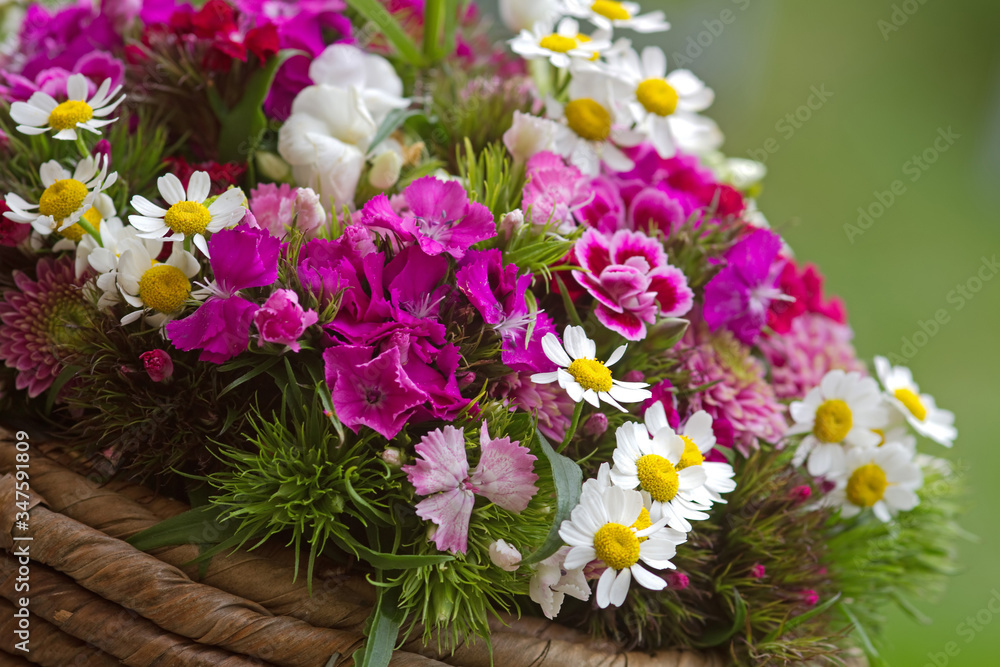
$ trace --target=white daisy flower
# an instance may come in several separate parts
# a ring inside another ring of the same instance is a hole
[[[557,381],[575,402],[585,401],[595,407],[600,407],[601,400],[624,412],[628,411],[618,402],[631,403],[644,401],[652,395],[646,388],[648,383],[613,380],[609,367],[621,359],[627,346],[623,345],[616,349],[607,361],[602,363],[596,359],[596,344],[585,335],[584,328],[570,325],[564,331],[565,348],[551,331],[542,338],[542,347],[547,357],[561,368],[551,372],[534,374],[530,377],[533,382],[541,384]]]
[[[650,515],[655,521],[663,517],[670,527],[683,532],[691,531],[690,520],[707,520],[709,506],[702,504],[696,499],[707,480],[706,470],[700,464],[679,468],[685,452],[685,442],[669,426],[658,429],[651,438],[646,426],[636,422],[628,422],[616,430],[617,446],[613,455],[614,465],[609,475],[614,485],[626,489],[639,489],[649,494],[652,502],[649,509]]]
[[[703,469],[706,475],[706,480],[703,486],[685,493],[694,502],[708,507],[715,503],[726,503],[720,494],[732,492],[736,487],[736,483],[733,479],[735,473],[731,465],[724,462],[705,462],[705,456],[717,444],[712,425],[714,419],[706,412],[700,409],[688,419],[678,435],[684,444],[684,451],[675,467],[678,471],[697,466]],[[672,430],[668,422],[663,404],[657,401],[645,411],[644,418],[647,429],[652,436],[663,430]]]
[[[656,11],[645,14],[639,15],[640,7],[638,3],[630,2],[621,2],[614,0],[566,0],[563,8],[570,15],[588,20],[598,28],[609,31],[615,28],[627,28],[639,33],[653,33],[669,30],[670,24],[665,20],[663,11]]]
[[[139,238],[162,239],[174,242],[184,241],[187,237],[193,237],[193,243],[204,255],[209,256],[206,233],[213,233],[234,225],[242,219],[246,211],[243,207],[245,196],[239,188],[232,188],[220,195],[207,207],[204,203],[209,197],[211,182],[207,172],[200,171],[192,173],[186,193],[179,179],[174,174],[167,174],[159,178],[157,184],[161,196],[170,207],[165,210],[139,195],[132,197],[131,204],[141,215],[129,215],[129,222],[140,231]]]
[[[911,510],[920,502],[916,491],[922,486],[923,476],[911,453],[898,443],[888,443],[881,447],[873,448],[856,448],[847,452],[844,470],[834,478],[837,485],[823,501],[824,505],[840,506],[842,516],[846,518],[855,516],[867,508],[871,508],[876,517],[886,523],[898,512]]]
[[[87,100],[87,81],[83,74],[74,74],[67,79],[67,101],[59,103],[49,95],[41,91],[33,93],[28,102],[15,102],[11,105],[10,114],[13,120],[18,123],[17,130],[25,134],[34,135],[42,134],[50,130],[56,130],[55,139],[76,141],[77,137],[77,129],[85,129],[96,134],[100,134],[99,128],[109,124],[117,119],[103,119],[109,114],[125,99],[124,94],[112,103],[111,99],[121,90],[121,85],[109,92],[112,79],[105,79],[93,96]]]
[[[641,57],[631,48],[618,53],[609,54],[610,71],[614,73],[618,97],[628,103],[629,110],[638,127],[648,136],[659,154],[665,158],[671,157],[679,150],[688,153],[702,154],[719,149],[723,140],[723,135],[714,121],[697,113],[708,108],[714,100],[714,92],[689,70],[681,69],[668,73],[665,53],[659,47],[645,47]]]
[[[123,325],[130,324],[146,314],[146,320],[154,327],[162,327],[172,315],[179,312],[192,293],[190,279],[197,275],[201,268],[197,258],[177,245],[165,263],[157,262],[144,245],[138,240],[124,239],[121,244],[118,262],[117,284],[125,301],[130,305],[140,309],[127,314],[120,320]],[[148,311],[156,311],[152,316]]]
[[[954,424],[954,414],[950,411],[938,408],[933,397],[927,394],[921,394],[918,386],[914,381],[910,370],[902,366],[892,366],[886,358],[878,356],[875,360],[876,371],[880,381],[886,391],[889,403],[900,412],[918,433],[950,448],[958,434]]]
[[[531,60],[547,58],[555,68],[567,69],[574,59],[593,61],[612,47],[609,31],[597,30],[592,37],[580,33],[578,22],[571,18],[563,18],[553,31],[551,23],[538,22],[531,30],[522,30],[518,36],[510,41],[512,50],[527,59]]]
[[[857,372],[846,373],[838,369],[826,374],[819,385],[808,392],[803,401],[794,401],[789,408],[795,424],[788,430],[788,435],[805,434],[792,462],[799,466],[808,457],[807,470],[814,476],[824,476],[840,472],[844,466],[845,447],[875,447],[882,438],[872,430],[884,428],[888,423],[888,413],[876,382],[871,378],[863,377]]]
[[[40,179],[45,188],[37,204],[31,204],[18,195],[11,193],[7,194],[5,200],[10,210],[3,215],[18,223],[31,224],[34,230],[44,237],[56,231],[66,239],[75,242],[80,240],[86,232],[78,223],[83,218],[92,225],[101,219],[101,212],[93,209],[101,191],[116,183],[118,173],[107,174],[108,161],[102,157],[98,159],[88,157],[78,161],[72,173],[55,160],[46,161],[39,169]]]
[[[570,520],[563,521],[559,531],[560,536],[571,548],[564,561],[563,568],[569,570],[580,568],[595,560],[606,566],[597,584],[596,599],[599,607],[620,606],[624,601],[633,578],[642,586],[651,590],[662,590],[667,585],[665,580],[646,569],[643,564],[653,569],[674,568],[669,559],[675,555],[677,545],[686,541],[683,534],[665,527],[665,518],[640,529],[637,524],[643,513],[643,499],[639,492],[611,486],[585,485],[581,493],[580,504],[572,511]]]
[[[555,137],[555,152],[565,157],[587,175],[597,175],[602,163],[615,171],[629,171],[635,164],[618,148],[636,146],[646,138],[645,134],[631,129],[631,121],[617,103],[617,97],[614,92],[612,79],[601,71],[577,69],[574,73],[568,89],[569,100],[565,105],[549,97],[546,103],[546,116],[560,124]]]
[[[100,193],[94,202],[94,206],[82,216],[99,234],[102,244],[112,243],[116,232],[122,228],[123,224],[117,216],[117,212],[113,202],[109,196],[104,193]],[[83,234],[74,245],[70,239],[65,238],[55,245],[54,249],[59,250],[61,244],[69,241],[74,247],[65,247],[75,251],[75,264],[76,276],[80,276],[90,267],[89,258],[94,251],[101,248],[96,239],[88,234]],[[65,231],[70,231],[74,227],[70,227]]]
[[[105,310],[122,301],[117,281],[119,261],[121,255],[130,243],[142,245],[149,257],[154,258],[160,255],[163,243],[159,240],[145,239],[138,238],[136,229],[126,225],[117,217],[110,217],[101,221],[99,230],[104,247],[98,247],[91,237],[85,237],[77,247],[76,266],[78,275],[88,266],[98,274],[94,283],[101,292],[98,303],[98,309]]]

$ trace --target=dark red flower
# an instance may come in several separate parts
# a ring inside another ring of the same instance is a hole
[[[237,32],[236,13],[232,6],[221,0],[209,0],[202,8],[191,16],[190,20],[191,26],[196,36],[203,38],[209,38],[229,35]]]
[[[277,53],[280,47],[278,33],[274,24],[268,23],[268,24],[249,30],[246,35],[245,42],[246,48],[255,55],[262,63],[266,62],[269,58]]]

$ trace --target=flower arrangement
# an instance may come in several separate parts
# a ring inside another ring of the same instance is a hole
[[[359,665],[386,664],[400,629],[447,647],[490,640],[490,619],[508,613],[545,616],[630,649],[718,649],[738,664],[836,663],[854,651],[877,665],[881,608],[892,601],[916,613],[909,598],[939,585],[954,561],[961,479],[934,448],[955,442],[954,416],[921,391],[907,368],[877,356],[873,376],[855,354],[844,305],[824,295],[819,270],[798,260],[756,207],[764,165],[721,154],[722,133],[705,114],[714,93],[689,70],[671,70],[660,47],[634,48],[623,34],[667,31],[664,15],[614,0],[503,0],[500,14],[515,36],[496,42],[476,7],[451,0],[270,2],[210,0],[199,8],[170,2],[75,4],[56,10],[30,6],[3,69],[0,256],[0,383],[5,420],[34,419],[127,478],[156,481],[162,494],[186,497],[230,528],[206,555],[277,539],[308,554],[307,581],[320,555],[350,564],[379,591]]]

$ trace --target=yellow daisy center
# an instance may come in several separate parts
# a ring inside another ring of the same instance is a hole
[[[689,437],[685,435],[679,436],[684,442],[684,452],[676,467],[679,470],[695,465],[700,465],[704,462],[704,458],[695,442]]]
[[[51,216],[56,222],[60,222],[78,210],[82,205],[88,194],[88,190],[85,184],[75,179],[65,179],[56,181],[43,192],[39,201],[39,213],[44,216]]]
[[[813,434],[821,441],[825,443],[841,443],[853,426],[852,411],[845,401],[838,399],[829,399],[819,406],[816,412]]]
[[[883,498],[888,483],[884,470],[873,462],[857,468],[852,474],[847,484],[846,493],[848,500],[854,505],[864,507],[870,507]]]
[[[87,232],[80,224],[76,223],[69,227],[58,232],[63,237],[78,243]],[[92,206],[88,211],[84,213],[82,217],[96,229],[98,228],[102,220],[100,213]]]
[[[191,289],[190,282],[181,270],[169,264],[157,264],[145,272],[139,282],[139,296],[145,306],[163,313],[172,313],[178,310],[189,296]]]
[[[883,429],[870,429],[873,433],[879,436],[880,440],[876,446],[880,447],[885,444],[885,433]]]
[[[607,523],[594,534],[594,547],[597,558],[613,569],[620,570],[630,567],[638,562],[640,551],[640,542],[631,529],[621,524],[613,523]]]
[[[679,489],[679,478],[676,467],[668,460],[660,455],[648,454],[639,458],[637,462],[637,475],[642,489],[648,492],[655,501],[668,502],[675,497]]]
[[[559,53],[566,53],[575,48],[579,45],[578,39],[553,33],[542,38],[539,42],[539,46],[544,49]]]
[[[205,206],[199,203],[191,201],[181,201],[170,207],[165,216],[165,223],[172,231],[188,235],[199,234],[204,232],[211,220],[211,214]]]
[[[583,388],[603,392],[610,391],[613,385],[611,371],[603,363],[595,359],[580,358],[573,361],[567,370]]]
[[[905,388],[895,390],[894,395],[918,420],[923,421],[927,415],[927,410],[917,394],[912,390]]]
[[[566,106],[564,112],[569,127],[579,136],[590,141],[604,141],[610,134],[612,122],[610,113],[598,102],[589,98],[580,98],[569,102]]]
[[[85,102],[77,100],[70,100],[60,104],[54,109],[50,113],[48,121],[49,126],[58,131],[75,128],[79,124],[93,119],[93,109]]]
[[[638,100],[646,110],[660,116],[669,116],[676,111],[679,97],[677,92],[665,79],[651,78],[643,81],[637,86],[636,95]]]
[[[651,518],[648,510],[644,506],[640,512],[639,516],[635,522],[631,526],[636,532],[644,530],[650,527],[652,524]],[[640,543],[646,541],[649,537],[636,537]]]
[[[624,7],[622,3],[614,0],[596,0],[591,6],[592,11],[611,20],[627,20],[631,18],[630,12]]]

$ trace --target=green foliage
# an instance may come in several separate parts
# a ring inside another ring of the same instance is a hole
[[[891,523],[883,523],[867,512],[846,521],[832,521],[828,527],[830,570],[840,584],[845,599],[838,609],[844,623],[853,626],[870,644],[866,649],[873,667],[883,663],[878,654],[879,639],[884,622],[882,613],[887,604],[895,604],[919,623],[930,622],[914,605],[915,599],[927,603],[942,593],[947,577],[956,574],[957,547],[972,538],[960,528],[957,520],[965,508],[963,477],[946,460],[919,456],[924,475],[924,486],[917,492],[921,502],[912,510],[899,515]]]
[[[471,200],[483,204],[493,213],[495,220],[499,221],[505,214],[517,208],[520,204],[525,178],[523,166],[515,166],[506,153],[506,149],[501,144],[492,144],[477,152],[469,140],[465,139],[464,144],[460,151],[459,174],[466,184]]]
[[[327,390],[319,384],[308,403],[294,403],[294,396],[283,403],[281,412],[265,418],[257,411],[249,421],[248,439],[255,449],[248,451],[234,447],[222,447],[220,455],[227,465],[225,470],[209,475],[208,482],[219,492],[210,499],[213,505],[226,511],[225,518],[239,521],[237,532],[245,543],[253,538],[262,543],[272,536],[289,531],[297,556],[304,542],[309,545],[309,582],[315,558],[331,539],[340,544],[352,544],[351,528],[391,522],[386,512],[400,491],[400,475],[379,458],[372,455],[364,438],[348,442],[334,416],[326,416],[322,396]]]
[[[175,490],[180,488],[171,470],[200,475],[220,467],[220,462],[212,453],[220,442],[233,447],[244,441],[240,434],[246,429],[247,405],[255,400],[261,408],[270,408],[279,397],[271,384],[258,382],[224,393],[225,388],[238,376],[220,370],[216,365],[198,361],[198,354],[170,350],[175,372],[170,379],[160,383],[152,381],[144,370],[140,355],[149,350],[166,348],[162,336],[155,329],[131,333],[112,317],[101,316],[93,325],[79,329],[72,362],[86,380],[76,377],[63,388],[61,399],[66,403],[55,416],[64,424],[61,436],[87,454],[96,454],[110,449],[116,453],[122,471],[141,480],[155,479],[158,486]]]

